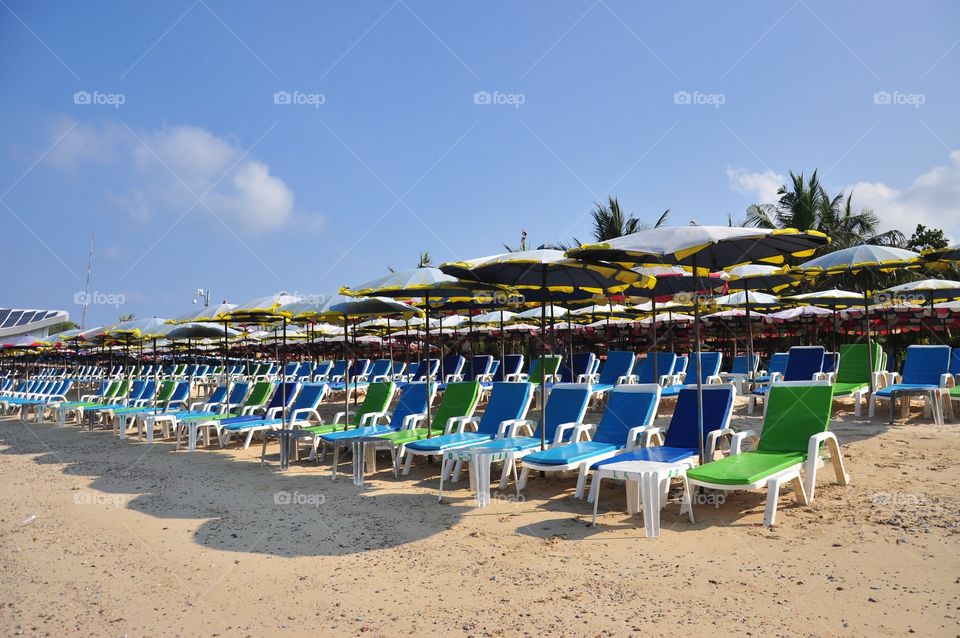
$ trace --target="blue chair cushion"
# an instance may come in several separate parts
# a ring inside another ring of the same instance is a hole
[[[908,390],[915,390],[919,391],[935,389],[939,387],[938,385],[928,384],[916,384],[902,383],[888,386],[876,391],[875,395],[879,397],[890,397],[893,391]]]
[[[638,461],[668,463],[675,463],[699,454],[699,450],[681,447],[656,446],[654,447],[638,448],[601,461],[591,466],[592,470],[600,469],[605,465],[623,461]]]
[[[582,462],[598,455],[613,452],[621,448],[613,444],[590,441],[562,445],[529,455],[524,460],[546,465],[564,465]]]
[[[345,431],[341,430],[339,431],[321,435],[319,438],[324,441],[332,443],[343,440],[348,440],[352,438],[384,434],[396,431],[395,429],[387,425],[376,425],[372,426],[366,426]]]
[[[461,433],[454,433],[431,438],[418,440],[407,445],[407,448],[421,452],[441,452],[448,449],[477,444],[492,440],[492,436],[475,432],[463,432]]]

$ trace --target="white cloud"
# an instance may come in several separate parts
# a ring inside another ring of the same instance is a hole
[[[757,203],[773,203],[777,201],[777,192],[780,186],[786,182],[785,177],[775,173],[771,170],[761,173],[754,173],[742,168],[735,168],[728,165],[726,171],[730,188],[736,192],[754,197]]]
[[[942,228],[955,240],[960,234],[960,151],[952,151],[949,156],[949,164],[935,167],[917,177],[909,186],[898,188],[879,182],[859,182],[844,188],[845,193],[853,192],[853,204],[856,209],[864,207],[872,208],[886,229],[898,229],[909,236],[918,224]]]
[[[246,232],[258,232],[284,227],[294,218],[295,203],[294,194],[284,181],[271,173],[267,164],[248,155],[238,144],[198,127],[184,125],[134,132],[112,122],[96,125],[66,121],[59,123],[53,133],[53,140],[68,131],[48,156],[48,162],[55,167],[73,172],[86,165],[98,164],[116,167],[125,185],[132,185],[129,191],[109,194],[107,198],[138,222],[145,222],[159,215],[178,217],[192,205],[194,211],[206,212],[208,208],[226,224]],[[122,171],[132,171],[128,178]]]

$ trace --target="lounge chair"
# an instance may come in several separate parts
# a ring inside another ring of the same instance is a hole
[[[617,387],[610,391],[602,418],[596,426],[585,424],[575,425],[567,443],[556,445],[547,450],[535,452],[524,457],[521,463],[523,468],[518,487],[522,492],[526,484],[530,470],[549,472],[579,470],[575,496],[582,499],[589,468],[594,463],[615,455],[623,450],[637,446],[639,435],[654,421],[660,400],[661,388],[660,384],[630,384]]]
[[[247,434],[242,449],[248,448],[254,434],[273,427],[273,422],[281,422],[277,416],[291,408],[301,387],[298,382],[286,381],[277,385],[268,404],[263,409],[262,415],[253,412],[239,416],[227,418],[217,421],[215,428],[220,447],[226,446],[233,434]]]
[[[730,372],[720,372],[721,381],[734,383],[740,393],[745,393],[750,377],[756,375],[759,364],[759,355],[753,354],[751,358],[744,354],[734,356]]]
[[[953,387],[955,381],[949,371],[951,352],[950,347],[945,345],[915,345],[907,347],[902,376],[894,372],[891,376],[891,384],[876,390],[869,396],[869,417],[875,416],[876,401],[891,401],[894,394],[902,396],[903,416],[908,412],[911,395],[916,394],[925,397],[925,413],[932,412],[935,423],[943,424],[942,398],[949,395],[949,388]]]
[[[770,389],[763,428],[755,450],[740,453],[740,444],[746,438],[755,436],[750,430],[735,435],[730,456],[687,471],[685,481],[684,505],[693,523],[692,488],[697,487],[728,491],[767,488],[767,497],[764,524],[769,527],[774,525],[780,486],[790,483],[800,503],[805,505],[814,499],[817,469],[823,444],[827,444],[838,484],[845,485],[849,482],[836,436],[828,431],[833,397],[833,387],[825,381],[776,382]],[[806,473],[804,482],[800,470]]]
[[[700,359],[702,366],[702,374],[699,375],[702,385],[723,383],[719,373],[722,362],[722,352],[701,352]],[[685,383],[675,383],[664,388],[660,397],[666,398],[675,399],[679,394]],[[695,353],[690,355],[692,362],[693,377],[691,380],[685,372],[684,377],[687,385],[695,385],[698,370],[697,361],[697,356]],[[673,379],[676,380],[676,374]]]
[[[393,382],[377,382],[370,384],[362,402],[356,412],[349,411],[336,413],[332,423],[322,423],[297,429],[293,436],[294,444],[302,440],[311,441],[311,452],[309,458],[318,461],[317,452],[321,442],[320,435],[340,431],[346,431],[373,424],[385,414],[395,394],[396,386]]]
[[[695,467],[699,462],[700,440],[698,421],[698,402],[696,386],[685,386],[678,395],[676,405],[667,430],[656,427],[648,428],[642,432],[641,446],[608,458],[592,465],[589,470],[594,473],[588,500],[594,503],[593,522],[595,525],[599,491],[602,480],[601,470],[613,470],[631,462],[668,465],[683,464],[690,468]],[[723,438],[733,439],[734,433],[729,427],[736,392],[733,384],[715,384],[702,388],[703,408],[703,445],[705,458],[713,459]],[[639,491],[635,480],[627,483],[628,512],[634,513],[639,510]],[[660,488],[666,490],[669,486],[669,480]],[[612,478],[623,478],[613,471]]]
[[[789,349],[785,368],[782,375],[782,381],[811,381],[821,374],[824,360],[825,350],[822,346],[794,346]],[[771,386],[765,385],[751,391],[748,398],[747,414],[752,416],[757,400],[765,398]],[[772,371],[769,378],[778,380]],[[764,400],[764,410],[767,404]]]
[[[432,402],[437,390],[437,383],[418,382],[407,385],[401,392],[397,405],[393,412],[383,414],[388,423],[368,425],[346,431],[340,431],[319,435],[325,449],[329,447],[333,449],[332,474],[334,480],[337,475],[341,448],[351,445],[352,441],[358,438],[369,437],[415,428],[426,416],[428,402]],[[371,471],[375,471],[375,450],[371,449],[365,461]],[[396,466],[396,459],[392,459],[392,465]],[[361,462],[357,458],[353,462]]]
[[[505,436],[516,423],[525,419],[533,396],[533,386],[526,382],[495,382],[493,386],[483,414],[479,417],[465,418],[458,420],[455,432],[416,441],[408,444],[405,449],[407,459],[419,455],[440,455],[447,451],[486,443],[496,438]],[[459,463],[450,469],[454,476],[459,472]]]
[[[854,401],[855,416],[859,417],[862,413],[862,404],[868,396],[872,377],[875,388],[880,386],[881,375],[877,372],[881,359],[881,350],[879,344],[874,343],[872,360],[874,367],[872,372],[870,367],[871,361],[870,352],[865,344],[845,344],[840,347],[839,360],[836,371],[832,373],[824,372],[821,378],[833,382],[833,399],[852,397]]]

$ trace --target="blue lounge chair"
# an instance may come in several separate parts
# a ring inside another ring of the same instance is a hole
[[[633,382],[638,383],[665,383],[674,372],[678,357],[674,352],[655,352],[652,356],[648,356],[643,359],[641,365],[640,370],[633,375]],[[656,360],[656,376],[654,373],[654,360]]]
[[[462,381],[462,375],[466,360],[462,355],[447,355],[441,359],[440,375],[445,383],[457,381]]]
[[[904,413],[908,412],[910,392],[926,396],[925,412],[932,411],[935,423],[943,424],[943,412],[942,399],[949,391],[949,387],[953,385],[953,378],[949,371],[950,367],[951,351],[950,347],[945,345],[914,345],[907,348],[902,375],[895,373],[891,375],[892,384],[876,390],[870,395],[868,413],[871,417],[875,415],[875,407],[878,400],[890,401],[894,393],[902,393],[903,409]]]
[[[328,447],[333,449],[332,479],[336,479],[339,463],[340,449],[351,444],[353,439],[373,436],[413,428],[425,418],[428,402],[432,402],[437,390],[437,384],[433,382],[429,383],[429,393],[427,381],[407,384],[401,392],[397,405],[392,413],[384,412],[380,418],[387,417],[387,423],[362,426],[351,430],[326,433],[319,436],[320,442],[323,446],[323,451],[318,456],[318,461],[324,456]],[[375,454],[371,453],[369,458],[364,460],[370,465],[369,470],[375,471]],[[392,459],[393,465],[396,465],[396,459]]]
[[[564,361],[559,372],[560,378],[560,382],[565,383],[584,382],[578,380],[593,373],[595,363],[597,359],[596,355],[591,352],[579,352],[573,354],[570,364]]]
[[[788,353],[774,353],[771,357],[767,365],[767,369],[759,374],[755,379],[755,383],[762,385],[770,383],[774,381],[781,380],[786,369],[788,358]]]
[[[588,377],[578,380],[578,382],[591,384],[593,396],[601,396],[618,385],[635,381],[632,375],[636,360],[634,352],[618,351],[610,351],[607,356],[606,360],[599,369],[599,373],[592,374]]]
[[[821,374],[824,362],[825,350],[822,346],[794,346],[789,349],[785,368],[781,378],[773,378],[775,373],[771,372],[771,378],[774,382],[779,381],[810,381],[816,379]],[[755,389],[750,393],[747,411],[747,415],[752,415],[757,399],[765,399],[770,388],[770,384]],[[766,409],[766,401],[764,401],[764,409]]]
[[[734,356],[730,372],[721,372],[720,377],[723,382],[731,382],[738,386],[740,392],[744,392],[746,389],[747,382],[751,375],[756,377],[757,370],[759,365],[759,354],[753,354],[751,358],[744,354]],[[752,358],[752,362],[747,360]]]
[[[718,352],[701,352],[700,357],[702,368],[702,374],[699,375],[702,385],[714,384],[722,382],[719,373],[722,362],[722,353]],[[684,386],[681,382],[664,388],[662,394],[662,398],[676,398]],[[695,385],[697,374],[697,356],[695,353],[690,355],[692,362],[693,377],[686,375],[689,384]]]
[[[269,421],[276,421],[279,414],[291,408],[301,387],[298,382],[290,381],[285,381],[276,386],[269,402],[263,409],[261,414],[252,413],[220,420],[216,423],[215,427],[219,443],[221,447],[227,446],[233,434],[247,433],[243,448],[247,448],[251,442],[253,434],[264,429],[263,424]]]
[[[541,429],[548,446],[552,447],[571,440],[571,436],[578,426],[582,423],[592,391],[589,384],[557,384],[550,393],[544,414],[540,421],[522,420],[516,422],[504,436],[475,447],[494,453],[506,454],[499,488],[504,489],[511,474],[516,480],[516,461],[531,453],[541,450]]]
[[[556,445],[547,450],[535,452],[524,457],[521,464],[523,468],[519,482],[519,490],[524,489],[530,470],[549,472],[579,469],[579,474],[575,496],[582,499],[589,468],[593,463],[615,455],[625,449],[631,449],[636,446],[640,435],[654,421],[660,400],[661,388],[660,384],[630,384],[619,386],[610,391],[606,407],[599,424],[595,426],[584,424],[576,427],[568,443]]]
[[[521,373],[525,362],[525,356],[522,354],[507,354],[502,361],[496,361],[497,367],[492,372],[490,379],[479,379],[485,387],[489,386],[491,382],[502,382],[507,380],[507,378]]]
[[[698,405],[696,386],[686,386],[678,396],[677,403],[665,436],[661,428],[648,428],[643,434],[642,446],[608,458],[592,465],[590,471],[594,472],[617,463],[628,461],[671,464],[686,463],[691,467],[696,466],[699,460]],[[733,438],[734,434],[729,425],[733,409],[735,390],[732,384],[717,384],[702,388],[703,406],[703,438],[705,457],[712,460],[720,441],[723,437]],[[588,500],[594,503],[594,525],[596,520],[597,502],[601,481],[595,478],[592,482]]]
[[[405,446],[405,463],[404,472],[408,472],[414,455],[438,455],[450,450],[484,444],[504,435],[517,423],[525,418],[533,397],[533,385],[526,382],[497,382],[493,384],[489,400],[483,413],[479,418],[473,417],[461,419],[456,427],[456,432],[412,442]],[[459,464],[451,470],[459,472]]]

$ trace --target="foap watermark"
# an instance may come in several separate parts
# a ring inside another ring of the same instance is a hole
[[[78,105],[111,106],[117,109],[126,102],[126,96],[122,93],[104,93],[97,91],[92,91],[80,90],[73,93],[73,104]]]
[[[314,108],[318,108],[326,103],[326,96],[321,93],[306,93],[299,91],[288,91],[283,90],[273,93],[273,104],[278,105],[309,106]]]
[[[304,293],[294,292],[290,295],[297,300],[297,303],[308,305],[324,305],[328,299],[327,295],[315,293]]]
[[[884,90],[873,93],[873,104],[878,105],[910,106],[918,108],[926,102],[926,98],[925,94],[919,93],[906,93],[899,91],[887,91]]]
[[[524,295],[517,292],[507,291],[476,291],[474,301],[475,305],[482,307],[486,305],[508,307],[515,307],[523,305],[526,301]]]
[[[100,305],[106,305],[118,308],[126,303],[126,299],[124,293],[106,293],[98,291],[89,292],[85,291],[79,291],[73,294],[74,303],[81,306]]]
[[[325,504],[325,495],[321,493],[303,493],[295,490],[291,492],[287,491],[281,491],[274,493],[273,498],[274,504],[285,506],[290,505],[311,507],[318,508]]]
[[[498,91],[488,92],[490,91],[478,91],[473,94],[473,101],[475,105],[503,105],[518,108],[524,104],[526,100],[525,94],[519,93],[505,93]]]
[[[79,491],[74,494],[73,499],[74,504],[79,505],[93,505],[119,507],[123,506],[126,502],[127,498],[123,495],[86,491]]]
[[[928,298],[924,293],[886,292],[880,292],[874,293],[874,303],[881,304],[902,305],[904,304],[923,305],[928,303]]]
[[[695,304],[707,309],[713,309],[717,307],[715,296],[701,292],[680,292],[673,296],[673,301],[679,304],[691,306]]]
[[[674,104],[679,105],[711,106],[717,109],[726,102],[725,94],[719,93],[703,93],[699,91],[690,92],[685,90],[674,92],[673,97]]]

